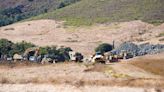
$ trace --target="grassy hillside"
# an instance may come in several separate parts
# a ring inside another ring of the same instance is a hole
[[[45,14],[32,18],[33,19],[51,18],[54,19],[66,20],[67,21],[66,24],[71,25],[76,25],[74,26],[83,25],[89,25],[93,23],[102,23],[109,22],[122,21],[137,20],[139,19],[147,22],[154,23],[163,23],[164,21],[164,0],[83,0],[79,2],[64,8],[54,11],[50,13]]]
[[[78,1],[80,0],[0,0],[1,4],[0,2],[0,26],[3,26],[14,23],[15,22],[34,16],[44,13],[46,13],[57,9],[62,8]]]

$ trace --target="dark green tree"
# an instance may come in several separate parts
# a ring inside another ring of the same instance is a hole
[[[6,39],[0,39],[0,54],[3,55],[10,55],[10,51],[14,50],[13,49],[12,46],[15,44],[10,41]]]
[[[23,54],[24,53],[26,49],[33,47],[35,47],[35,45],[34,44],[23,41],[22,42],[14,44],[12,47],[12,51],[10,52],[12,55],[16,53],[21,54]]]
[[[100,44],[96,49],[95,47],[95,52],[97,52],[104,53],[112,50],[113,46],[111,44],[105,43]]]
[[[64,2],[61,2],[58,7],[58,8],[62,8],[66,6]]]

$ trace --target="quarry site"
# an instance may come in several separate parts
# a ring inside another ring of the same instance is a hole
[[[94,91],[99,92],[105,91],[106,92],[163,92],[164,86],[164,66],[163,68],[164,60],[164,50],[163,41],[159,40],[164,38],[160,37],[159,36],[164,30],[163,24],[156,26],[140,21],[133,21],[129,22],[115,23],[103,25],[97,25],[89,27],[64,27],[63,23],[52,20],[35,20],[37,21],[32,21],[14,24],[0,28],[1,32],[1,38],[6,38],[14,42],[19,42],[23,40],[33,43],[37,44],[39,46],[53,45],[57,44],[62,46],[66,46],[70,47],[75,51],[81,52],[84,57],[87,58],[94,53],[94,48],[99,44],[104,42],[112,44],[112,41],[115,41],[115,49],[113,51],[120,53],[122,49],[132,53],[135,53],[135,57],[127,59],[121,59],[117,62],[111,62],[104,64],[94,63],[94,64],[86,62],[84,58],[82,63],[71,62],[57,63],[54,64],[48,63],[45,64],[33,63],[26,61],[18,61],[14,63],[2,63],[0,66],[1,67],[0,74],[0,91],[3,92],[5,91],[10,92],[22,92],[23,89],[26,92],[70,92],[90,92]],[[127,31],[123,33],[123,31]]]
[[[164,0],[0,0],[0,76],[0,92],[164,92],[164,5]]]

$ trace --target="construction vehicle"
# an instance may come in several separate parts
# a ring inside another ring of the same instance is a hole
[[[106,61],[105,57],[102,53],[98,52],[96,52],[92,57],[91,55],[91,59],[90,59],[92,63],[105,63]]]
[[[117,54],[113,52],[108,52],[104,53],[106,61],[109,62],[117,62],[122,59],[126,59],[133,58],[133,54],[124,50],[121,51],[121,52]]]
[[[55,64],[56,62],[56,60],[51,58],[47,55],[45,55],[41,61],[41,64],[53,64],[51,63]]]
[[[72,51],[70,51],[69,54],[70,60],[73,61],[77,62],[81,62],[83,58],[83,55],[80,53]]]
[[[20,55],[16,53],[17,54],[14,54],[13,58],[14,62],[18,61],[22,61],[23,59],[22,55]]]
[[[123,50],[122,50],[119,55],[120,56],[119,59],[126,59],[133,58],[135,56],[133,54],[127,51]]]
[[[37,57],[39,54],[39,49],[41,48],[37,47],[31,47],[33,48],[29,48],[25,51],[23,55],[24,59],[25,60],[29,60],[36,61]]]
[[[97,52],[93,55],[91,57],[89,60],[90,62],[95,63],[102,63],[106,64],[114,62],[118,62],[122,59],[126,59],[133,58],[133,54],[123,50],[119,53],[115,53],[111,51],[107,52],[103,54],[99,52]]]

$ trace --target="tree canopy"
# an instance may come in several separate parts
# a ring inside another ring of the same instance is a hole
[[[34,44],[23,41],[18,43],[14,43],[6,39],[0,39],[0,55],[8,55],[6,56],[12,57],[13,55],[17,53],[18,54],[23,55],[23,53],[24,53],[26,49],[33,47],[36,47],[36,45],[34,45]],[[45,47],[40,47],[39,54],[43,56],[43,55],[47,55],[49,58],[53,59],[57,59],[59,61],[69,61],[70,59],[69,55],[69,51],[71,51],[73,50],[69,47],[62,47],[64,46],[57,48],[57,46],[47,46]]]
[[[104,43],[100,44],[96,49],[95,47],[95,52],[97,52],[104,53],[112,50],[113,48],[114,47],[110,44],[106,43]]]

